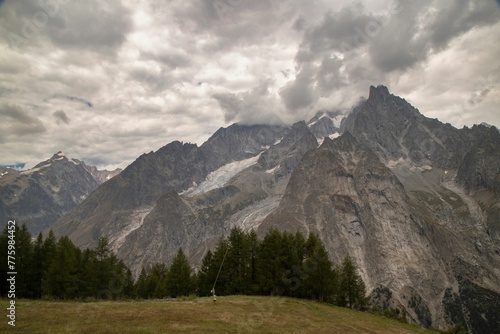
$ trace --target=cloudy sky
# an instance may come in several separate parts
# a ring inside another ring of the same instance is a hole
[[[94,0],[0,0],[0,165],[26,163],[30,166],[61,150],[71,157],[80,158],[99,167],[124,167],[142,153],[156,150],[174,139],[202,144],[217,128],[236,122],[248,124],[262,123],[287,124],[310,117],[319,109],[349,110],[361,96],[367,96],[370,85],[386,84],[392,93],[405,98],[424,114],[459,127],[484,121],[500,127],[500,4],[492,0],[416,1],[394,0],[349,1],[295,0],[116,0],[107,2]]]

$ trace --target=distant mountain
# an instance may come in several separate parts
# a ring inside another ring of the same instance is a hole
[[[68,235],[80,246],[93,246],[100,235],[108,235],[117,250],[129,235],[143,224],[145,216],[151,212],[159,200],[166,194],[179,193],[202,183],[209,174],[231,162],[253,158],[285,135],[288,129],[283,127],[262,125],[250,126],[242,126],[235,124],[225,129],[221,128],[201,146],[175,141],[154,152],[141,156],[116,177],[101,186],[79,206],[60,219],[53,227],[55,234]],[[140,262],[149,261],[149,257],[143,257]],[[141,242],[146,245],[149,239],[145,238]],[[160,258],[164,254],[156,254]]]
[[[245,126],[236,124],[220,129],[201,146],[173,142],[155,152],[143,155],[117,176],[100,186],[80,204],[52,225],[56,235],[68,235],[78,246],[94,246],[99,236],[107,236],[118,256],[126,262],[137,276],[142,267],[148,267],[157,262],[170,263],[178,248],[182,247],[196,266],[202,257],[231,227],[238,226],[245,230],[254,229],[261,235],[272,228],[318,234],[325,244],[333,261],[338,262],[346,255],[351,255],[358,266],[371,294],[372,301],[381,307],[405,309],[409,317],[421,325],[444,327],[461,322],[472,333],[487,333],[500,326],[500,271],[500,134],[496,128],[481,125],[460,129],[426,117],[402,98],[390,94],[386,86],[370,87],[369,96],[348,114],[337,111],[320,111],[309,122],[299,122],[290,127],[261,125]]]
[[[15,219],[19,225],[26,224],[30,232],[35,235],[50,226],[66,212],[79,204],[104,181],[118,174],[121,170],[116,170],[112,172],[99,170],[92,166],[88,166],[82,161],[74,159],[68,159],[62,152],[58,152],[49,159],[38,164],[33,168],[25,171],[21,171],[10,168],[4,168],[0,170],[0,215],[9,219]],[[5,225],[7,221],[3,221],[1,226]]]
[[[0,171],[1,171],[0,173],[4,172],[2,171],[1,170],[4,169],[11,169],[18,170],[18,171],[23,169],[24,168],[26,164],[24,163],[17,163],[19,164],[7,165],[0,165]]]
[[[307,124],[313,134],[319,139],[332,136],[340,133],[342,124],[346,116],[340,111],[327,111],[323,110],[316,113],[316,114]]]

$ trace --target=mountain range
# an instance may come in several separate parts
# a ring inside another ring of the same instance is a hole
[[[0,215],[9,219],[15,219],[19,225],[25,224],[30,232],[35,235],[49,227],[66,212],[79,204],[102,183],[121,172],[120,168],[114,171],[100,170],[93,166],[89,166],[77,159],[67,158],[63,152],[58,152],[49,159],[38,164],[32,168],[24,171],[11,168],[0,168]],[[5,220],[1,224],[2,229],[6,224]]]
[[[120,173],[101,184],[94,177],[74,183],[79,191],[64,196],[72,199],[73,207],[65,206],[66,213],[50,226],[57,236],[68,235],[79,247],[93,247],[101,236],[108,236],[112,248],[137,276],[142,268],[158,262],[169,263],[181,246],[196,268],[207,250],[213,248],[221,236],[237,225],[245,231],[252,229],[262,236],[271,229],[317,234],[325,244],[332,260],[338,264],[347,254],[354,259],[371,295],[372,302],[382,308],[405,309],[409,317],[419,325],[445,328],[460,322],[472,333],[494,332],[500,325],[500,134],[495,127],[483,124],[459,129],[423,115],[405,100],[390,93],[385,86],[371,86],[368,98],[363,100],[351,111],[320,111],[310,120],[296,123],[291,126],[259,125],[248,126],[236,124],[218,130],[201,146],[175,141],[154,152],[142,155]],[[16,201],[2,203],[2,210],[14,210]],[[60,158],[57,154],[50,163],[56,168]],[[33,201],[44,193],[33,192]],[[62,209],[52,214],[52,219],[62,213]]]

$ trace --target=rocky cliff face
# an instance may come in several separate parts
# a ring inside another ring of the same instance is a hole
[[[143,225],[144,219],[153,209],[163,195],[167,193],[184,191],[201,183],[213,171],[232,161],[254,157],[281,138],[289,130],[283,127],[259,125],[253,126],[241,126],[236,124],[224,129],[220,129],[201,146],[175,141],[158,150],[141,156],[116,177],[102,185],[78,207],[70,212],[53,225],[55,235],[69,235],[78,246],[94,246],[99,236],[110,236],[116,251],[128,235]]]
[[[347,254],[354,257],[373,295],[373,300],[382,306],[404,307],[415,321],[426,326],[432,325],[444,327],[461,319],[471,332],[480,333],[486,328],[498,327],[498,307],[493,305],[500,299],[500,258],[498,232],[498,197],[495,192],[500,162],[496,157],[500,149],[497,131],[482,126],[460,130],[425,117],[403,100],[390,94],[385,87],[371,87],[369,98],[346,120],[346,132],[338,139],[331,141],[327,139],[320,148],[305,155],[293,173],[280,206],[265,219],[260,228],[261,234],[271,228],[318,233],[326,244],[332,258],[338,261]],[[487,298],[479,303],[476,293]]]
[[[103,178],[111,177],[119,172],[119,170],[111,172],[98,170],[92,166],[88,166],[82,161],[65,157],[61,151],[48,160],[40,163],[30,170],[20,172],[12,169],[2,172],[0,179],[0,216],[15,220],[20,225],[25,223],[30,232],[35,235],[50,226],[66,212],[79,204],[102,183]],[[5,225],[6,221],[1,223]]]
[[[110,234],[112,244],[120,257],[126,260],[132,267],[136,275],[142,267],[147,267],[160,260],[169,263],[180,246],[190,255],[192,263],[198,264],[208,249],[213,248],[221,235],[226,234],[235,224],[247,230],[256,227],[278,205],[292,170],[306,152],[317,147],[317,140],[303,121],[286,130],[282,138],[274,139],[272,144],[263,146],[254,144],[254,151],[247,149],[241,152],[240,158],[251,157],[227,164],[210,173],[204,181],[179,194],[172,192],[162,196],[155,205],[145,210],[141,220],[131,232],[126,231],[121,234]],[[240,130],[248,131],[248,128],[238,126]],[[259,153],[253,157],[248,152]]]

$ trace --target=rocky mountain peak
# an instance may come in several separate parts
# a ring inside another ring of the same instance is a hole
[[[391,95],[387,87],[383,85],[379,85],[376,87],[372,85],[369,89],[369,99],[373,99],[382,98],[382,99]]]
[[[275,176],[282,177],[291,173],[302,157],[306,152],[317,147],[317,142],[315,137],[306,124],[305,121],[300,121],[292,125],[291,130],[277,143],[262,153],[258,160],[258,164],[263,170],[268,170],[279,166],[279,170],[276,170]]]
[[[52,224],[66,212],[79,204],[102,183],[98,178],[101,172],[94,167],[90,167],[81,161],[69,159],[62,152],[58,152],[50,158],[38,164],[32,168],[15,173],[10,173],[0,178],[0,215],[7,217],[16,217],[20,225],[25,223],[31,233],[36,234]],[[112,172],[106,172],[108,176],[113,176]],[[95,169],[94,174],[91,168]]]
[[[297,122],[292,125],[292,129],[293,131],[304,132],[309,132],[309,129],[306,124],[305,121],[301,121]]]
[[[355,137],[348,131],[346,131],[343,135],[337,138],[333,139],[326,137],[323,142],[320,148],[327,148],[331,150],[351,151],[353,150],[355,145],[359,145],[359,144]]]

